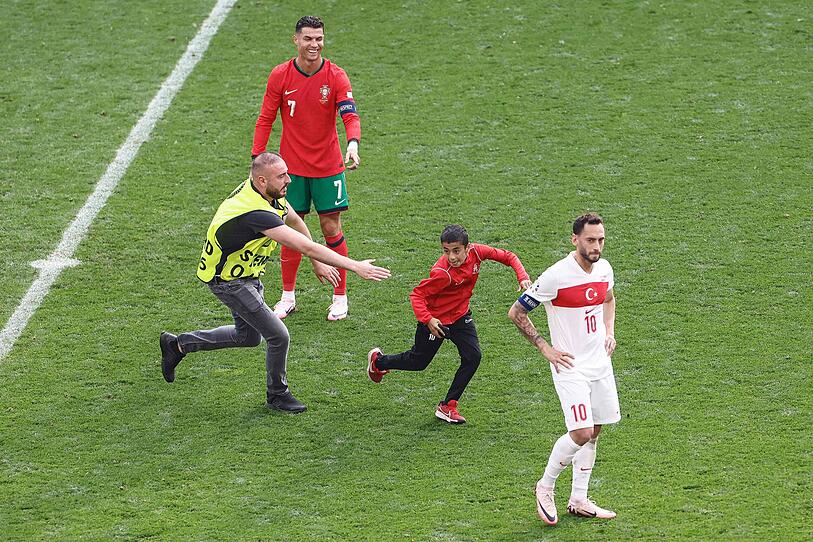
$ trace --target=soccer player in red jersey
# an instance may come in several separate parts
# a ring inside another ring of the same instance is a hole
[[[509,310],[509,316],[523,334],[550,363],[553,380],[565,418],[567,430],[555,443],[543,475],[536,485],[537,511],[540,518],[549,525],[556,525],[558,518],[554,498],[554,485],[560,473],[569,465],[573,464],[572,489],[567,509],[569,513],[582,517],[613,519],[616,512],[599,507],[587,495],[589,481],[596,457],[596,441],[603,425],[615,423],[621,420],[618,396],[611,360],[616,344],[614,337],[615,321],[614,273],[610,264],[601,256],[605,240],[605,232],[602,218],[592,212],[577,218],[573,224],[572,242],[576,250],[547,269],[520,297]],[[550,344],[540,335],[527,314],[540,305],[545,305],[551,338]]]
[[[345,161],[348,169],[356,169],[360,163],[358,147],[361,136],[360,122],[349,79],[344,70],[321,56],[324,43],[324,24],[319,17],[305,16],[297,22],[293,40],[298,56],[275,67],[270,73],[260,113],[257,120],[253,140],[252,157],[265,151],[277,113],[281,116],[283,128],[280,143],[280,153],[288,165],[291,179],[287,199],[298,215],[303,216],[310,212],[312,203],[318,213],[321,227],[327,246],[340,255],[347,256],[348,251],[339,215],[349,207],[345,175]],[[296,309],[295,290],[297,273],[302,254],[283,245],[280,255],[283,295],[273,309],[279,318],[284,318]],[[346,271],[342,269],[338,286],[334,287],[333,301],[328,311],[327,320],[341,320],[347,316]],[[336,129],[336,117],[340,114],[345,127],[347,143],[346,154],[342,156]]]
[[[457,412],[458,401],[479,366],[482,354],[469,303],[483,260],[493,260],[513,268],[521,289],[530,288],[531,281],[518,257],[510,251],[491,247],[483,244],[470,243],[467,231],[461,225],[449,225],[443,231],[440,238],[443,254],[431,269],[429,278],[422,280],[410,295],[411,304],[418,321],[414,344],[410,350],[395,355],[384,355],[378,347],[368,353],[368,377],[378,384],[386,373],[395,369],[413,371],[423,371],[433,359],[444,339],[448,339],[455,344],[461,357],[461,363],[444,400],[439,403],[435,412],[436,417],[450,423],[465,423],[466,419]]]

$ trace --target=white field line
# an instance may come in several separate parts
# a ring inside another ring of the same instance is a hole
[[[65,231],[59,244],[47,259],[33,262],[32,266],[39,270],[38,275],[0,333],[0,362],[9,353],[30,319],[41,304],[51,287],[64,269],[80,263],[72,258],[78,246],[87,235],[89,227],[103,207],[136,156],[141,146],[149,137],[156,123],[163,115],[193,69],[206,51],[211,40],[237,0],[219,0],[189,44],[185,52],[150,103],[146,111],[134,127],[81,209]]]

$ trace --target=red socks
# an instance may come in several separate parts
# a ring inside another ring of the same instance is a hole
[[[339,231],[337,235],[333,236],[325,236],[326,246],[341,256],[348,256],[348,248],[342,231]],[[334,295],[346,295],[346,277],[347,273],[345,269],[339,268],[340,278],[338,286],[334,288]]]
[[[302,259],[302,254],[283,245],[281,248],[281,275],[283,291],[294,291],[296,286],[297,273]],[[342,231],[335,236],[329,236],[325,239],[327,247],[339,254],[344,256],[348,256],[348,248]],[[346,295],[346,269],[339,269],[340,277],[339,286],[334,289],[334,295]]]
[[[294,291],[295,289],[298,269],[302,258],[302,254],[294,250],[283,245],[281,248],[280,262],[281,260],[281,278],[284,291]]]

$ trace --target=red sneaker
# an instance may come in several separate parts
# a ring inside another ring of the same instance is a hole
[[[445,405],[443,403],[439,403],[435,412],[436,417],[449,423],[464,423],[466,422],[465,418],[460,415],[457,410],[458,401],[452,400]]]
[[[368,359],[367,374],[371,381],[375,383],[380,383],[383,377],[390,371],[386,370],[381,371],[376,368],[376,361],[380,355],[382,355],[380,348],[373,348],[368,354]]]

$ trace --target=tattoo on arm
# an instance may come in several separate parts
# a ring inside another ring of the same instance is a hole
[[[544,338],[539,334],[534,325],[530,320],[527,312],[523,308],[516,311],[516,317],[512,319],[519,330],[534,346],[538,346],[540,338],[544,342]]]

